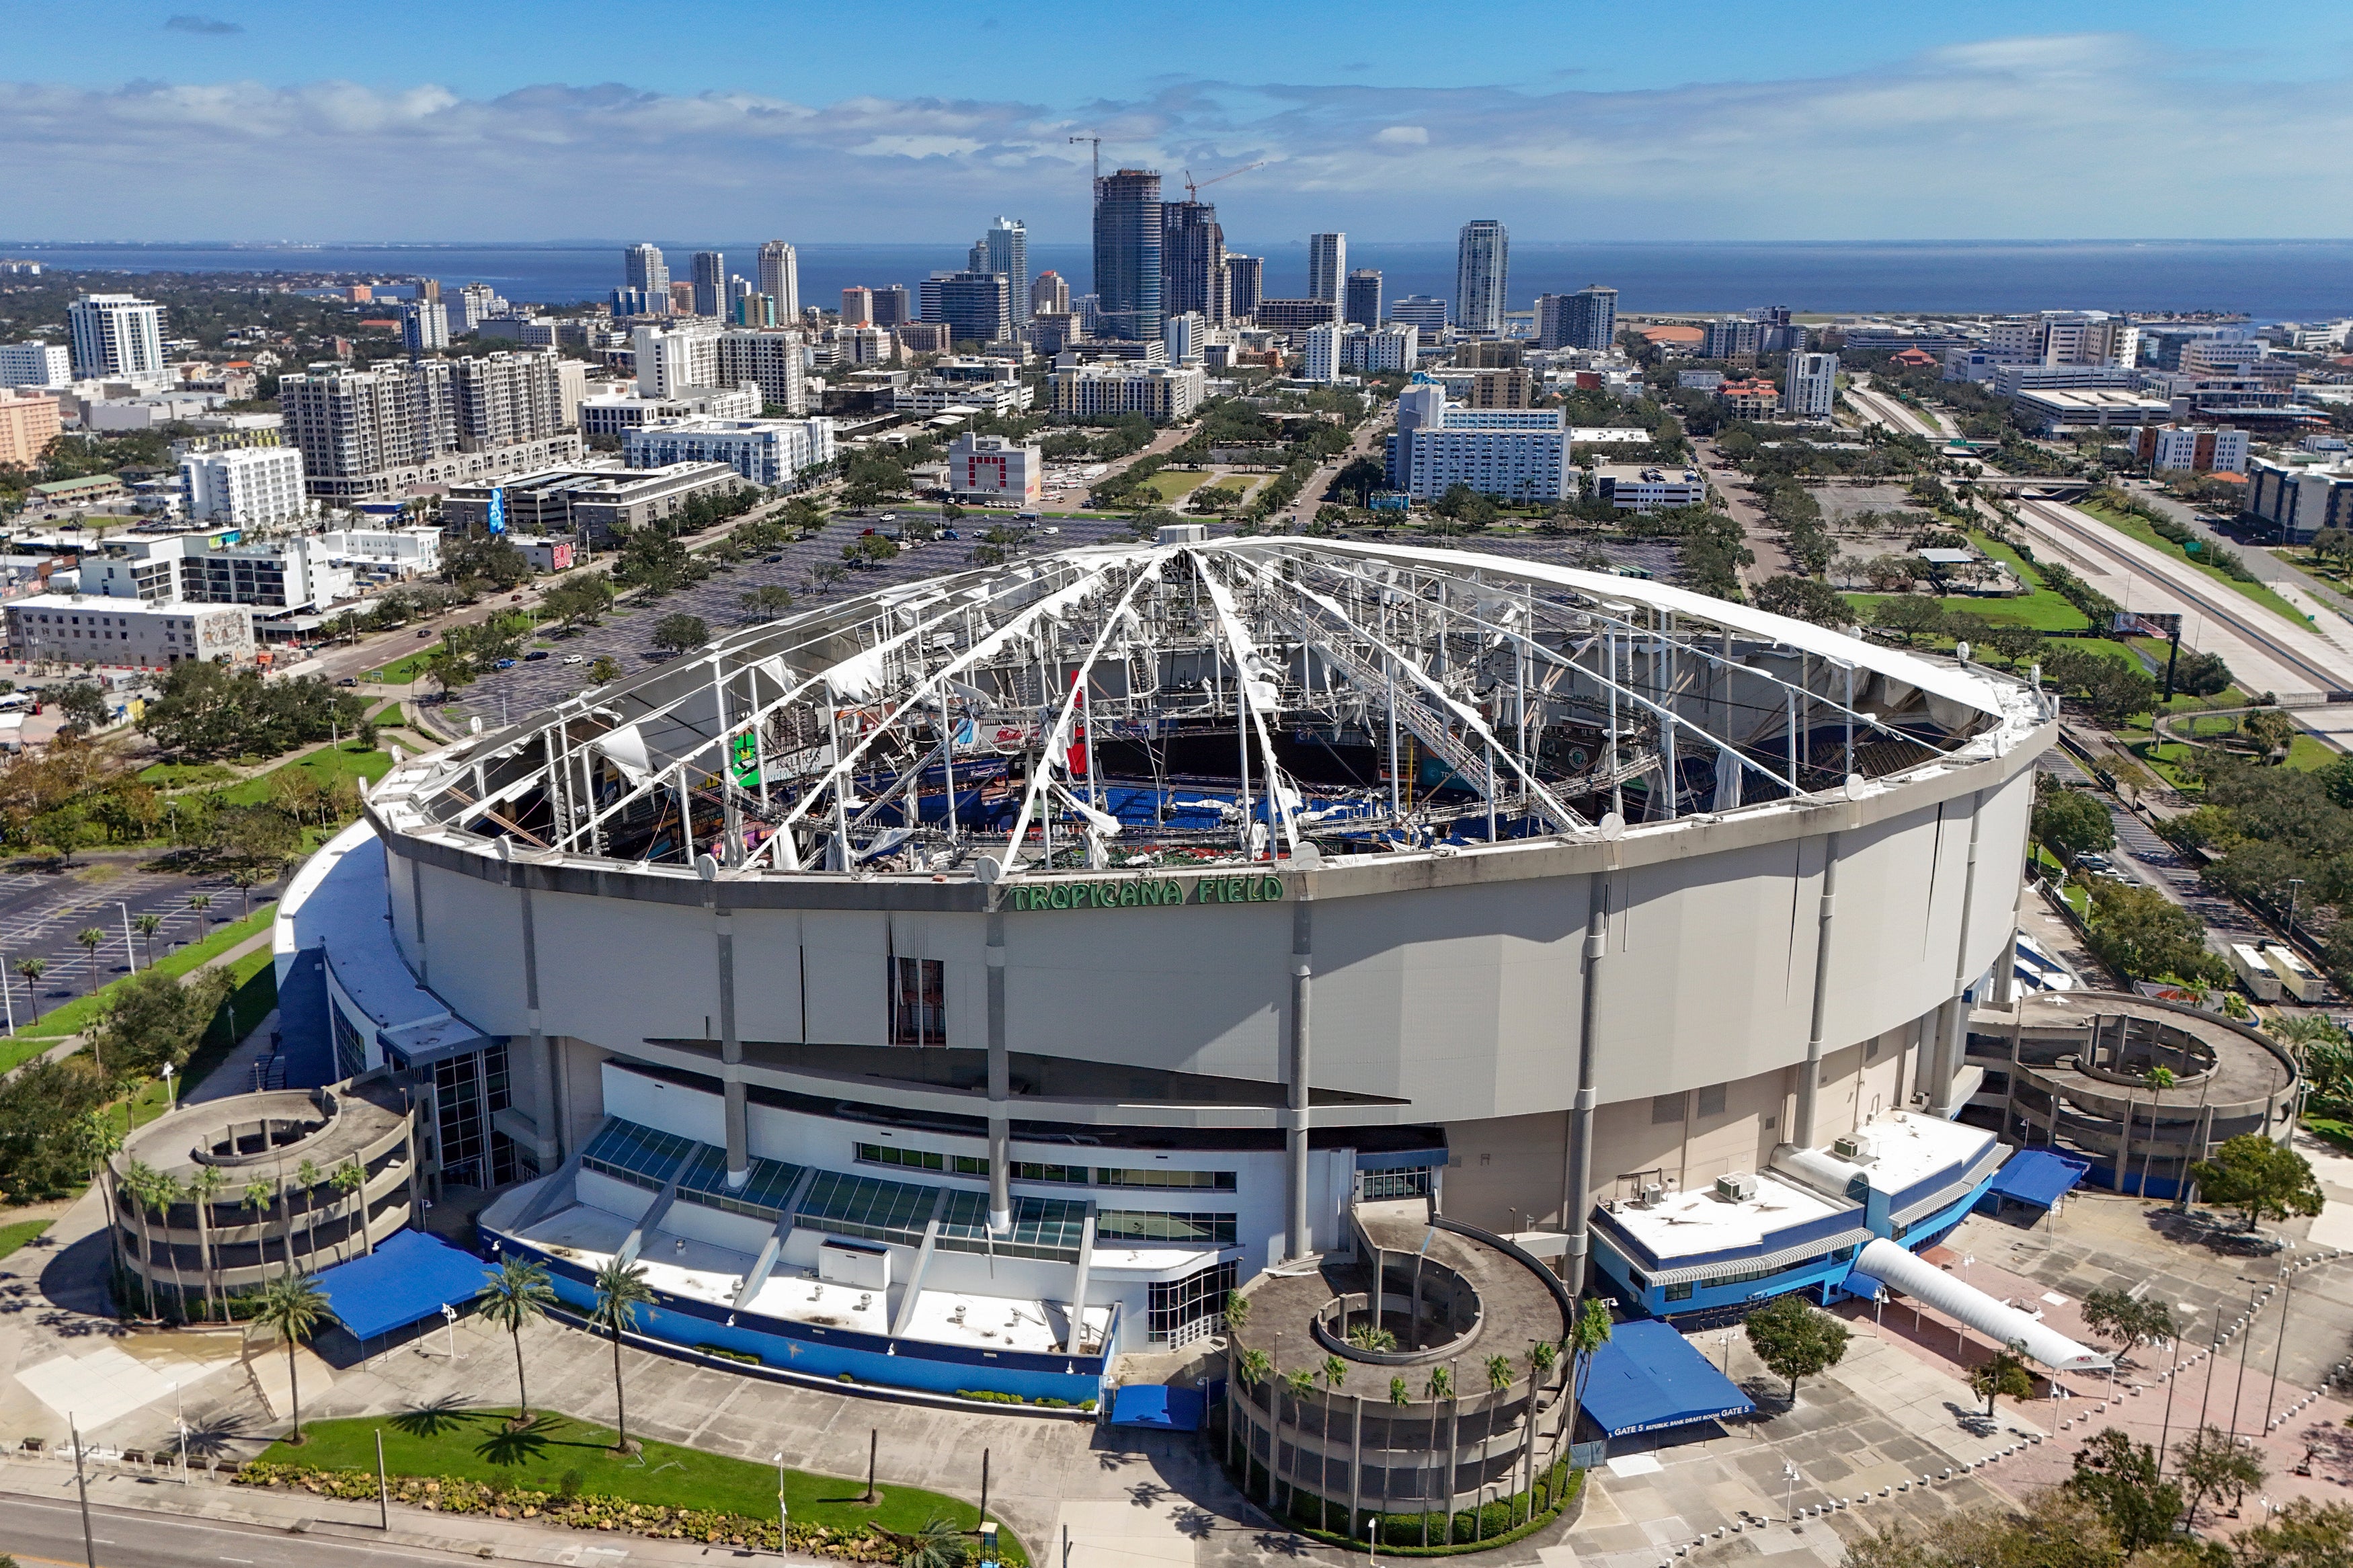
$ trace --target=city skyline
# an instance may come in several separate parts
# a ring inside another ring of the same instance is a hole
[[[438,4],[402,37],[315,25],[317,13],[258,3],[199,16],[142,4],[86,15],[8,4],[14,80],[0,85],[15,237],[542,239],[611,230],[790,232],[802,241],[935,239],[993,212],[1020,212],[1049,240],[1086,233],[1088,136],[1102,136],[1104,165],[1157,169],[1167,191],[1261,163],[1216,191],[1229,235],[1345,231],[1367,242],[1433,237],[1489,214],[1530,243],[1588,233],[1598,204],[1616,232],[1650,238],[2062,238],[2342,234],[2350,178],[2337,164],[2353,17],[2316,5],[2131,7],[2094,0],[2070,8],[2065,34],[2021,4],[1968,4],[1920,17],[1840,7],[1702,5],[1668,26],[1618,22],[1530,47],[1526,6],[1500,5],[1403,61],[1280,47],[1330,7],[1271,21],[1274,80],[1235,79],[1208,59],[1184,76],[1086,58],[1076,42],[942,8],[923,24],[957,45],[919,81],[882,57],[821,72],[793,50],[701,50],[686,39],[639,39],[617,55],[598,27],[547,28],[545,7],[525,4],[463,20],[464,50],[426,49]],[[2135,150],[2092,182],[2021,180],[2055,140]],[[1700,49],[1711,21],[1757,48]]]

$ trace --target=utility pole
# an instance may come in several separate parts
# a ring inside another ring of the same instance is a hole
[[[86,1479],[83,1462],[82,1447],[73,1417],[69,1414],[69,1431],[72,1442],[82,1531],[85,1538],[85,1552],[88,1568],[96,1568],[93,1535],[88,1503]]]

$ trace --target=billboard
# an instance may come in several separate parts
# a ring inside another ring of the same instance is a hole
[[[495,536],[506,532],[506,505],[503,487],[494,487],[490,493],[487,513],[488,531]]]

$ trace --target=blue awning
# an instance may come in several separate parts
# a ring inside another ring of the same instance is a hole
[[[1156,1427],[1182,1431],[1197,1431],[1203,1426],[1207,1405],[1203,1393],[1198,1389],[1154,1384],[1130,1384],[1120,1387],[1114,1394],[1111,1415],[1111,1425]]]
[[[2047,1209],[2052,1207],[2081,1181],[2088,1170],[2088,1162],[2044,1150],[2026,1150],[2015,1154],[1996,1173],[1988,1189],[1988,1196],[2004,1198]]]
[[[1751,1413],[1755,1404],[1681,1334],[1664,1322],[1643,1321],[1616,1325],[1610,1340],[1593,1356],[1580,1407],[1607,1436],[1613,1437]]]
[[[329,1268],[314,1276],[338,1321],[357,1339],[367,1340],[438,1315],[442,1307],[472,1300],[493,1270],[478,1258],[427,1234],[404,1229],[377,1246],[372,1254]]]

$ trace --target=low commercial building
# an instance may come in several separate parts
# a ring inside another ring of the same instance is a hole
[[[442,531],[435,526],[359,528],[327,531],[312,536],[325,558],[350,570],[356,578],[375,583],[405,580],[438,574]]]
[[[292,522],[306,515],[308,505],[301,452],[291,446],[251,446],[221,450],[188,452],[181,460],[181,495],[185,516],[193,521],[239,528],[265,528]]]
[[[2284,542],[2306,543],[2321,530],[2353,528],[2353,463],[2291,464],[2259,458],[2250,462],[2246,511],[2274,525]]]
[[[673,395],[662,397],[615,395],[584,397],[577,405],[578,424],[582,438],[620,437],[654,421],[701,418],[742,419],[757,418],[763,408],[763,395],[755,385],[687,387]]]
[[[1099,362],[1058,368],[1051,376],[1054,412],[1080,416],[1139,413],[1158,422],[1186,418],[1206,398],[1208,376],[1201,367],[1144,363]],[[1150,346],[1156,351],[1162,347],[1156,341]]]
[[[950,446],[947,468],[949,488],[957,500],[981,505],[1035,506],[1041,497],[1043,460],[1039,446],[1018,444],[996,436],[977,436],[968,433],[958,437]]]
[[[1595,498],[1609,501],[1615,510],[1641,512],[1705,504],[1706,482],[1697,470],[1665,468],[1638,465],[1603,465],[1593,470],[1593,488]]]
[[[954,410],[968,409],[997,416],[1017,416],[1030,405],[1029,386],[1018,381],[960,381],[926,377],[893,389],[892,408],[896,412],[927,417]]]
[[[804,419],[687,419],[657,421],[631,431],[624,437],[624,458],[632,468],[661,468],[681,463],[723,463],[753,483],[771,488],[791,484],[799,474],[832,462],[835,453],[833,420],[818,416]]]
[[[2143,426],[2137,433],[2136,450],[2138,459],[2158,470],[2171,471],[2245,473],[2249,453],[2249,436],[2245,430],[2201,426]]]
[[[697,496],[732,493],[744,482],[732,465],[704,460],[643,468],[574,466],[520,476],[502,484],[459,487],[450,491],[442,503],[444,522],[461,531],[487,526],[494,493],[501,496],[507,531],[513,536],[563,536],[602,547],[621,532],[677,515]]]
[[[2131,367],[2109,364],[2034,363],[2000,363],[1992,367],[1989,384],[1997,395],[2013,398],[2029,392],[2090,389],[2107,390],[2134,389],[2143,384],[2142,374]]]
[[[1432,381],[1410,385],[1398,400],[1398,430],[1387,441],[1388,488],[1423,500],[1439,499],[1459,483],[1484,494],[1522,500],[1557,500],[1570,494],[1569,437],[1561,410],[1476,409],[1448,402],[1444,388]]]
[[[58,405],[55,399],[34,393],[0,393],[0,466],[33,468],[50,443],[59,436],[62,426]]]
[[[326,608],[355,596],[354,574],[318,535],[299,534],[241,543],[235,530],[115,540],[82,560],[80,591],[116,599],[133,599],[155,608],[190,603],[246,605],[269,614]]]
[[[2172,416],[2172,403],[2125,389],[2086,388],[2080,390],[2022,390],[2011,401],[2020,421],[2043,432],[2070,428],[2134,427],[2161,422]]]
[[[146,605],[134,600],[79,594],[40,595],[6,603],[9,658],[24,662],[161,668],[195,658],[231,663],[249,662],[256,652],[252,609],[248,606],[181,604]]]

